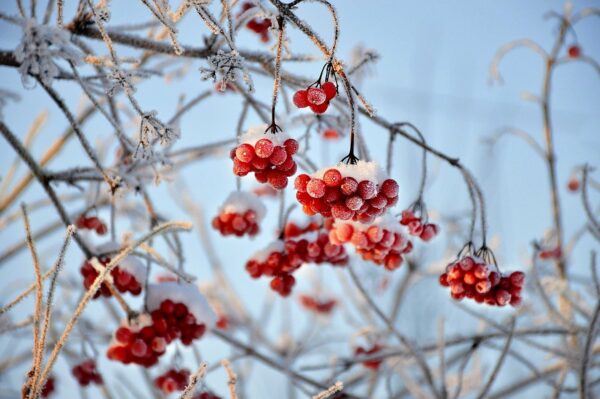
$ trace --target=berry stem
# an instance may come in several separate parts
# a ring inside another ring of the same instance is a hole
[[[274,83],[272,99],[271,118],[271,125],[267,128],[265,132],[269,131],[273,134],[277,134],[277,131],[281,131],[281,129],[276,123],[276,107],[281,79],[281,57],[284,38],[284,19],[282,15],[279,15],[277,18],[278,27],[279,31],[276,52],[274,78]]]

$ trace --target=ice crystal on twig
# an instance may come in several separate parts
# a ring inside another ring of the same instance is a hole
[[[201,76],[202,80],[212,79],[214,81],[220,80],[223,87],[226,87],[228,83],[236,83],[241,78],[245,83],[249,91],[253,92],[253,83],[250,75],[245,68],[244,63],[244,58],[235,50],[228,52],[219,49],[218,54],[208,57],[209,68],[200,68]]]
[[[15,50],[15,55],[16,59],[20,64],[19,70],[21,74],[21,78],[24,86],[28,86],[29,82],[29,76],[37,76],[46,86],[51,86],[53,81],[61,73],[55,59],[63,59],[74,64],[78,64],[81,58],[81,53],[71,45],[67,32],[48,25],[38,25],[34,18],[23,23],[23,35],[20,43]]]
[[[178,128],[172,125],[166,125],[156,117],[157,113],[156,111],[143,113],[140,126],[139,141],[139,147],[141,147],[143,156],[144,158],[148,157],[153,153],[152,148],[153,144],[157,141],[163,146],[168,145],[180,137],[180,132]]]

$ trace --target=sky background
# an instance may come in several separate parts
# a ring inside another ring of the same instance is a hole
[[[524,48],[511,52],[500,66],[505,84],[489,84],[489,66],[498,48],[511,40],[530,38],[548,50],[553,43],[558,21],[544,18],[545,12],[562,9],[561,1],[507,0],[490,2],[459,0],[451,2],[373,0],[366,2],[342,0],[336,2],[341,28],[338,56],[346,60],[357,45],[375,50],[381,57],[361,86],[361,91],[377,110],[378,114],[391,121],[409,121],[420,128],[430,145],[458,158],[474,172],[486,195],[489,218],[489,233],[497,247],[496,254],[507,270],[521,268],[533,239],[540,239],[551,224],[546,166],[532,150],[516,137],[503,137],[492,152],[483,140],[504,126],[520,127],[542,142],[542,116],[538,105],[521,99],[524,92],[540,94],[544,64],[538,55]],[[585,221],[579,196],[568,193],[565,187],[573,168],[587,162],[597,166],[600,149],[600,75],[589,65],[575,62],[558,68],[553,78],[551,103],[565,236],[569,238]],[[66,120],[40,87],[24,90],[17,70],[0,66],[0,88],[18,92],[22,100],[4,107],[4,122],[22,139],[38,112],[49,110],[48,121],[34,143],[32,153],[38,157],[66,127]],[[403,332],[413,337],[435,339],[435,321],[444,316],[450,332],[461,332],[467,316],[452,305],[432,277],[414,284],[398,318]],[[182,137],[176,149],[233,138],[242,101],[233,95],[214,95],[181,120]],[[218,255],[233,283],[253,311],[261,310],[268,282],[251,280],[243,269],[246,258],[272,240],[272,227],[265,227],[262,234],[253,240],[225,239],[210,231]],[[235,185],[228,157],[224,154],[187,166],[180,175],[209,219]],[[156,76],[139,85],[136,97],[145,110],[156,109],[163,121],[171,117],[182,94],[188,100],[212,85],[200,80],[198,69],[206,65],[204,60],[192,59],[186,79],[170,81]],[[465,187],[457,171],[430,157],[430,178],[425,199],[434,219],[467,211],[469,204]],[[401,183],[400,207],[413,202],[420,178],[420,150],[399,139],[395,144],[393,177]],[[32,279],[28,254],[24,252],[0,266],[0,301],[8,300]],[[275,337],[290,325],[281,314],[287,314],[298,333],[311,322],[300,315],[294,299],[273,298],[276,314],[267,329]],[[591,17],[576,25],[577,39],[583,53],[600,60],[600,20]],[[170,219],[189,219],[171,196],[179,193],[174,183],[165,182],[150,189],[159,209]],[[303,272],[295,292],[311,291],[316,280],[325,291],[339,292],[338,278],[332,271],[313,267]],[[189,270],[203,279],[211,277],[206,258],[194,231],[183,238]],[[150,17],[139,1],[112,1],[112,24],[143,22]],[[251,387],[250,397],[275,397],[286,392],[285,379],[270,380],[277,374],[259,365],[255,375],[266,383]],[[384,162],[387,133],[363,118],[360,129],[374,159]],[[426,270],[440,270],[448,237],[444,234],[429,246],[416,245]],[[331,36],[330,16],[316,4],[306,4],[297,12],[329,41]],[[321,166],[333,164],[346,153],[346,141],[315,145],[312,158]],[[54,171],[88,162],[74,139],[48,167]],[[180,27],[180,43],[202,46],[200,33],[207,32],[194,15],[188,15]],[[574,274],[586,276],[591,242],[585,238],[571,257]],[[0,50],[16,48],[21,34],[19,28],[0,20]],[[84,127],[93,142],[100,143],[112,133],[106,121],[95,116]],[[80,89],[71,82],[56,81],[54,86],[74,109],[81,109]],[[39,242],[45,265],[52,264],[62,232]],[[0,231],[0,251],[23,238],[21,223]],[[360,273],[372,289],[386,274],[370,265],[360,264]],[[309,41],[292,31],[290,43],[293,52],[316,54]],[[12,351],[27,350],[27,342],[0,337],[0,357]],[[243,32],[238,39],[239,48],[266,50],[253,33]],[[208,360],[223,357],[223,346],[212,340],[199,346]],[[14,157],[6,142],[0,140],[0,176],[6,172]],[[65,268],[75,280],[81,259],[75,245],[71,247]],[[320,69],[319,63],[290,65],[287,70],[316,78]],[[256,76],[257,96],[269,102],[272,82]],[[46,224],[55,215],[50,211],[40,211],[31,216],[34,230]],[[224,395],[225,378],[221,371],[209,375],[209,386]],[[0,388],[20,385],[20,373],[0,377]],[[43,198],[43,191],[33,185],[20,199],[29,202]],[[277,203],[266,199],[270,213],[264,226],[276,226]],[[2,1],[0,13],[16,15],[14,2]],[[575,10],[600,4],[596,1],[574,1]],[[500,375],[508,380],[520,372],[518,366]],[[88,311],[92,318],[103,309],[96,303]],[[101,360],[101,365],[117,372],[124,369]],[[403,269],[388,276],[396,283],[404,273]],[[389,292],[379,298],[384,308],[392,296]],[[242,188],[251,189],[257,185],[247,177]],[[338,353],[349,353],[347,341],[338,347]],[[72,16],[72,1],[67,1],[66,19]],[[503,316],[509,311],[485,310],[491,315]],[[61,389],[69,390],[72,383],[67,376]],[[132,54],[128,48],[118,47],[119,55]],[[105,51],[100,42],[92,42],[96,51]],[[253,114],[245,127],[259,121]],[[61,185],[61,192],[77,192]],[[131,229],[129,223],[121,223],[121,229]],[[340,328],[346,336],[355,330]],[[567,43],[575,42],[574,36],[568,35]],[[288,115],[280,115],[284,126]],[[290,132],[294,137],[302,133],[298,130]],[[82,203],[75,203],[72,209],[79,209]],[[20,307],[25,313],[29,302]]]

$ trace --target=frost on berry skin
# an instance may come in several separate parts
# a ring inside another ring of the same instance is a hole
[[[318,83],[305,89],[298,90],[293,97],[293,103],[299,108],[304,108],[308,107],[316,114],[321,114],[327,111],[331,100],[337,96],[337,88],[334,82],[328,81],[322,84]]]
[[[367,357],[368,355],[372,355],[381,351],[382,347],[377,344],[373,344],[370,348],[366,348],[359,346],[355,349],[355,356]],[[383,360],[381,359],[377,359],[375,360],[369,360],[362,362],[363,366],[370,369],[374,370],[378,370]]]
[[[320,299],[316,297],[304,294],[299,296],[299,301],[302,306],[307,310],[315,313],[321,315],[330,315],[336,307],[338,302],[334,299]]]
[[[271,277],[271,288],[282,296],[288,296],[295,282],[294,277],[290,274],[299,269],[303,262],[301,257],[292,252],[288,252],[284,240],[276,240],[263,249],[255,253],[246,263],[246,270],[252,278],[258,278],[262,276]]]
[[[181,391],[185,390],[186,386],[188,385],[191,374],[190,370],[186,369],[182,369],[178,370],[173,368],[166,371],[162,374],[156,377],[154,381],[155,386],[167,395],[177,391]]]
[[[212,328],[216,321],[216,314],[200,290],[196,285],[187,283],[168,282],[157,284],[150,284],[148,288],[147,309],[151,311],[158,309],[164,301],[169,300],[175,303],[182,303],[187,307],[190,314],[194,316],[197,322],[206,325],[207,328]]]
[[[103,384],[103,380],[96,367],[96,361],[93,359],[88,359],[72,367],[72,373],[74,377],[78,382],[82,386],[87,386],[91,384],[101,385]]]
[[[285,244],[286,252],[293,253],[300,257],[303,263],[324,264],[330,264],[334,266],[345,266],[348,262],[348,257],[343,245],[331,243],[327,232],[311,231],[292,238],[286,239]]]
[[[324,91],[320,88],[312,87],[307,90],[307,101],[312,105],[318,106],[321,105],[327,101],[327,97]]]
[[[356,164],[345,164],[341,163],[335,166],[324,168],[311,175],[301,174],[296,177],[295,186],[297,192],[296,197],[302,206],[305,213],[310,215],[319,214],[325,217],[332,217],[336,219],[357,221],[368,224],[397,202],[398,194],[398,184],[392,179],[388,179],[382,169],[374,162],[360,161]]]
[[[383,265],[386,269],[391,271],[400,267],[403,261],[403,256],[412,250],[412,244],[403,234],[399,225],[393,216],[386,214],[377,218],[371,224],[365,224],[358,222],[336,220],[333,224],[332,228],[329,233],[329,241],[333,244],[340,244],[350,243],[355,249],[362,259],[373,262],[377,265]]]
[[[49,25],[39,25],[34,18],[26,20],[21,20],[20,23],[23,29],[23,35],[20,43],[15,50],[15,58],[19,65],[19,70],[22,82],[25,87],[30,87],[30,82],[31,76],[38,77],[46,86],[51,86],[55,78],[59,76],[60,71],[56,61],[61,59],[74,64],[78,64],[82,57],[81,52],[70,42],[68,31],[63,29],[59,29]]]
[[[112,284],[120,293],[129,293],[135,296],[141,295],[143,283],[145,282],[147,270],[145,265],[135,256],[129,255],[122,260],[119,265],[115,266],[106,278],[106,282],[102,283],[99,289],[94,296],[94,300],[101,296],[108,297],[112,296],[108,283]],[[101,271],[100,269],[97,270],[91,262],[86,260],[81,266],[80,271],[83,278],[83,285],[86,290],[90,288]],[[120,248],[117,243],[111,241],[97,247],[96,251],[101,254],[106,253],[115,252]],[[109,264],[111,260],[110,256],[101,255],[98,260],[103,267]]]
[[[224,236],[233,235],[240,237],[247,235],[251,237],[255,236],[260,230],[259,226],[266,214],[266,207],[255,194],[242,191],[233,191],[227,198],[212,221],[212,226]]]
[[[298,142],[282,132],[275,134],[265,134],[267,124],[250,129],[238,138],[239,145],[231,151],[230,157],[233,161],[233,172],[238,176],[244,176],[250,173],[254,173],[255,179],[260,183],[266,183],[276,190],[281,190],[288,186],[288,178],[294,175],[297,170],[297,165],[292,156],[298,151]]]
[[[506,274],[500,273],[495,265],[488,264],[480,258],[473,256],[465,256],[448,265],[445,272],[439,278],[440,285],[450,288],[451,297],[456,300],[467,298],[472,299],[477,302],[492,306],[504,306],[509,305],[516,307],[522,303],[522,291],[525,281],[525,273],[518,271]]]

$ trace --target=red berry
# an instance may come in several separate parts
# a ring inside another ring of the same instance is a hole
[[[301,174],[296,177],[294,185],[296,190],[301,193],[305,193],[307,189],[307,185],[311,180],[310,176],[306,174]]]
[[[381,191],[385,196],[389,198],[393,198],[398,196],[399,187],[396,181],[392,179],[387,179],[382,183],[381,187]]]
[[[330,187],[336,187],[340,185],[342,181],[342,176],[338,169],[332,168],[333,169],[328,169],[323,175],[323,180],[326,185]]]
[[[292,155],[296,153],[298,150],[299,146],[298,142],[294,139],[287,139],[284,143],[284,145],[285,149],[288,154],[288,155]]]
[[[325,93],[321,88],[314,87],[307,89],[307,99],[310,104],[315,106],[319,106],[323,104],[327,101],[327,97]]]
[[[344,220],[349,220],[353,217],[354,213],[352,210],[348,209],[345,205],[341,204],[335,204],[335,205],[331,207],[331,212],[333,217],[337,219]]]
[[[342,180],[341,185],[340,187],[342,192],[346,195],[351,195],[355,193],[358,187],[358,183],[354,178],[350,177],[344,177]]]
[[[293,99],[293,103],[299,108],[304,108],[310,105],[308,101],[307,95],[307,91],[305,90],[299,90],[294,94]]]
[[[326,186],[323,180],[316,178],[314,178],[310,180],[310,181],[307,185],[307,193],[313,198],[320,198],[324,196],[325,192],[325,188]]]
[[[283,188],[287,187],[288,181],[287,177],[281,172],[277,170],[272,170],[267,173],[268,179],[269,184],[274,188],[280,190],[285,189]]]
[[[366,180],[362,180],[358,185],[357,191],[361,198],[365,199],[365,200],[373,198],[376,196],[376,189],[375,185],[372,181]]]
[[[286,151],[285,151],[284,147],[279,146],[274,148],[272,153],[270,157],[269,158],[270,162],[274,165],[280,165],[284,163],[287,159],[288,156]]]
[[[324,83],[321,87],[324,92],[326,96],[326,99],[329,100],[333,99],[337,94],[337,89],[334,83],[330,81]]]
[[[254,148],[250,145],[245,143],[240,145],[239,145],[236,150],[236,156],[239,160],[243,162],[248,163],[254,158],[255,153]]]
[[[581,51],[580,47],[576,45],[573,45],[568,48],[568,56],[571,58],[579,58],[581,55]]]
[[[317,114],[321,114],[325,112],[328,108],[329,104],[329,102],[325,102],[319,105],[315,105],[311,104],[310,107],[313,112]]]
[[[274,148],[273,143],[268,139],[259,139],[255,144],[255,152],[258,157],[263,158],[268,158],[273,154]]]

